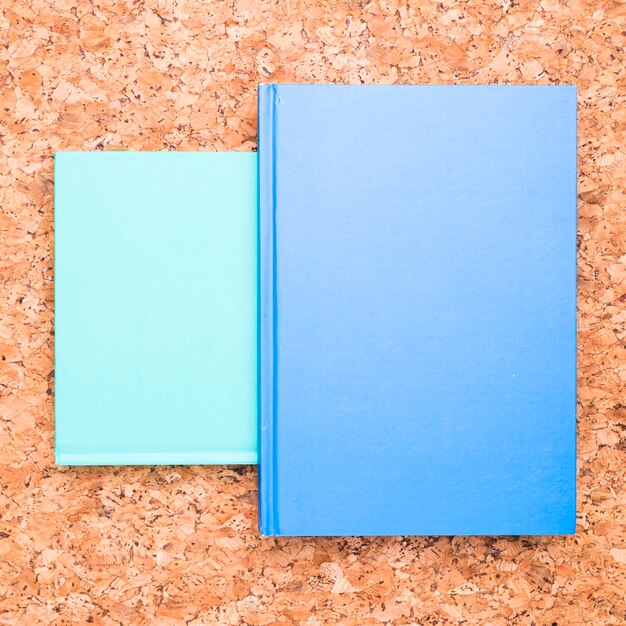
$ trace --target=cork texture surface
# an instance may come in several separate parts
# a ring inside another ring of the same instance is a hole
[[[626,623],[626,174],[624,151],[626,128],[626,3],[608,0],[507,0],[479,2],[412,2],[392,0],[184,0],[134,1],[6,0],[0,8],[0,624],[188,625],[219,624],[337,624],[355,626],[379,624],[572,626]],[[256,148],[256,84],[262,82],[576,84],[579,90],[579,358],[578,523],[576,536],[556,538],[333,538],[261,539],[257,534],[256,469],[229,467],[56,468],[53,460],[54,326],[53,227],[53,153],[57,150],[252,150]]]

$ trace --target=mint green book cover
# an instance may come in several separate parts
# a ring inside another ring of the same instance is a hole
[[[251,464],[257,462],[256,389],[256,350],[257,158],[255,153],[137,152],[60,152],[55,157],[55,457],[59,465],[182,464]]]

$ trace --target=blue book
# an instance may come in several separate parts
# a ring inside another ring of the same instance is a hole
[[[56,462],[61,465],[257,463],[256,368],[257,154],[249,153],[127,152],[63,152],[55,154],[55,444]]]
[[[575,533],[576,357],[576,90],[569,86],[384,86],[262,85],[259,92],[260,280],[260,527],[262,535],[538,535]]]

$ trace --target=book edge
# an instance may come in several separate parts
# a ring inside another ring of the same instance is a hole
[[[258,249],[258,374],[259,386],[258,395],[259,435],[259,529],[262,536],[272,536],[279,533],[276,510],[275,423],[276,397],[275,328],[276,324],[275,307],[275,147],[275,109],[276,85],[266,84],[258,87],[258,134],[259,138],[258,177],[259,244]]]
[[[74,466],[143,465],[253,465],[257,463],[257,454],[253,452],[228,452],[222,453],[200,452],[195,453],[175,452],[169,453],[145,452],[65,452],[55,449],[55,465],[60,466]]]

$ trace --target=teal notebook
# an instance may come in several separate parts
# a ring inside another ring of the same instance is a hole
[[[257,462],[256,391],[256,223],[257,159],[255,153],[202,153],[64,152],[55,154],[55,441],[56,463],[65,465],[152,464],[248,464]]]

